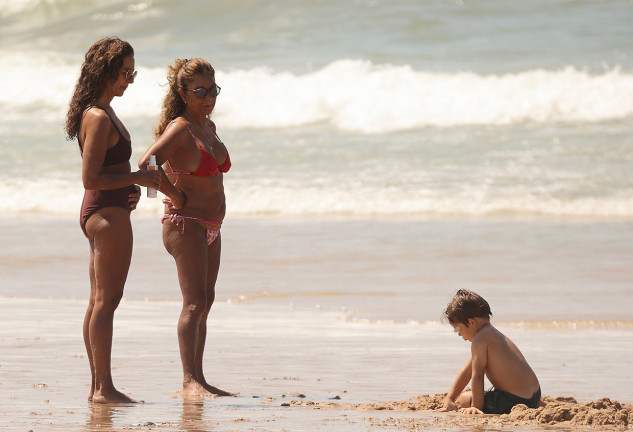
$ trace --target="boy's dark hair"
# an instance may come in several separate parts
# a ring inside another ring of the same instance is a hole
[[[463,289],[459,289],[449,304],[444,312],[444,316],[448,319],[449,323],[453,324],[462,323],[468,325],[468,319],[477,317],[490,318],[492,314],[490,307],[486,300],[479,295],[471,291]]]

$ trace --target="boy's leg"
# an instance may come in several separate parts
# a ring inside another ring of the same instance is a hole
[[[458,398],[457,398],[456,402],[460,409],[461,408],[468,408],[471,406],[472,400],[472,393],[469,391],[465,391],[467,392],[462,392]]]

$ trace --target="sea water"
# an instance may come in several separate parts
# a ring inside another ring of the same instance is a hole
[[[248,215],[374,217],[415,216],[588,218],[594,220],[628,219],[633,213],[630,173],[633,102],[633,41],[630,26],[633,10],[630,0],[599,2],[533,1],[529,3],[489,1],[289,1],[127,1],[104,4],[95,1],[21,0],[0,5],[0,70],[1,144],[0,179],[3,185],[4,213],[75,215],[82,193],[77,143],[64,141],[65,114],[85,51],[98,37],[115,34],[133,44],[139,75],[122,98],[115,98],[113,106],[132,134],[133,163],[153,141],[152,133],[166,88],[166,66],[176,58],[204,57],[213,64],[222,90],[213,117],[236,165],[226,182],[229,217]],[[137,212],[160,213],[160,200],[144,200]]]
[[[211,317],[209,361],[222,365],[212,380],[249,396],[274,396],[293,389],[316,399],[347,395],[347,401],[381,400],[447,391],[469,348],[441,320],[442,310],[458,288],[472,288],[491,303],[494,321],[517,342],[539,376],[545,395],[572,395],[584,400],[607,396],[630,402],[633,379],[627,365],[633,351],[633,222],[633,3],[629,1],[364,1],[125,1],[121,2],[26,0],[0,3],[0,177],[3,208],[0,218],[0,303],[3,346],[12,358],[1,363],[4,411],[24,413],[21,425],[29,425],[29,404],[42,404],[38,378],[56,375],[38,356],[44,344],[63,378],[80,369],[84,373],[55,389],[53,423],[81,430],[62,421],[67,407],[84,403],[83,384],[90,379],[81,339],[82,305],[88,294],[87,263],[88,244],[77,223],[83,191],[78,143],[64,139],[65,114],[85,51],[98,38],[115,34],[133,45],[138,75],[123,97],[113,100],[114,109],[132,134],[132,166],[150,144],[165,90],[167,65],[177,58],[204,57],[213,64],[221,91],[213,117],[234,164],[224,178],[228,209],[222,235],[223,258],[217,289],[217,313]],[[160,243],[161,200],[143,199],[132,216],[135,235],[134,255],[115,331],[115,382],[141,399],[159,398],[161,410],[179,410],[164,392],[177,391],[180,369],[174,333],[180,298],[174,264]],[[138,377],[150,358],[128,349],[141,345],[162,361],[147,372],[153,383]],[[33,310],[52,329],[28,321]],[[11,329],[16,321],[22,330],[13,338]],[[292,355],[283,339],[302,353]],[[152,327],[163,337],[152,340]]]

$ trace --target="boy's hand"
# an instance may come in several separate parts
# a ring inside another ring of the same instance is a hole
[[[475,414],[484,414],[482,411],[475,407],[471,407],[467,408],[463,408],[459,410],[462,414],[466,414],[470,415]]]
[[[443,403],[444,401],[444,406],[436,410],[439,412],[457,411],[458,408],[454,401],[447,397],[445,397]]]

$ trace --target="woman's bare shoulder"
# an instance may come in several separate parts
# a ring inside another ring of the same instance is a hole
[[[186,123],[179,117],[170,122],[165,129],[161,137],[164,137],[168,139],[182,139],[185,135],[189,135],[189,130]]]
[[[96,107],[90,107],[83,113],[80,130],[85,134],[91,135],[94,134],[101,135],[110,133],[113,126],[113,124],[109,116],[103,109]]]
[[[82,122],[92,122],[97,123],[106,122],[110,123],[110,118],[108,114],[102,108],[94,106],[89,106],[83,113]]]
[[[157,139],[156,143],[163,147],[169,147],[176,148],[190,145],[193,139],[186,123],[179,117],[170,122],[161,136]]]

